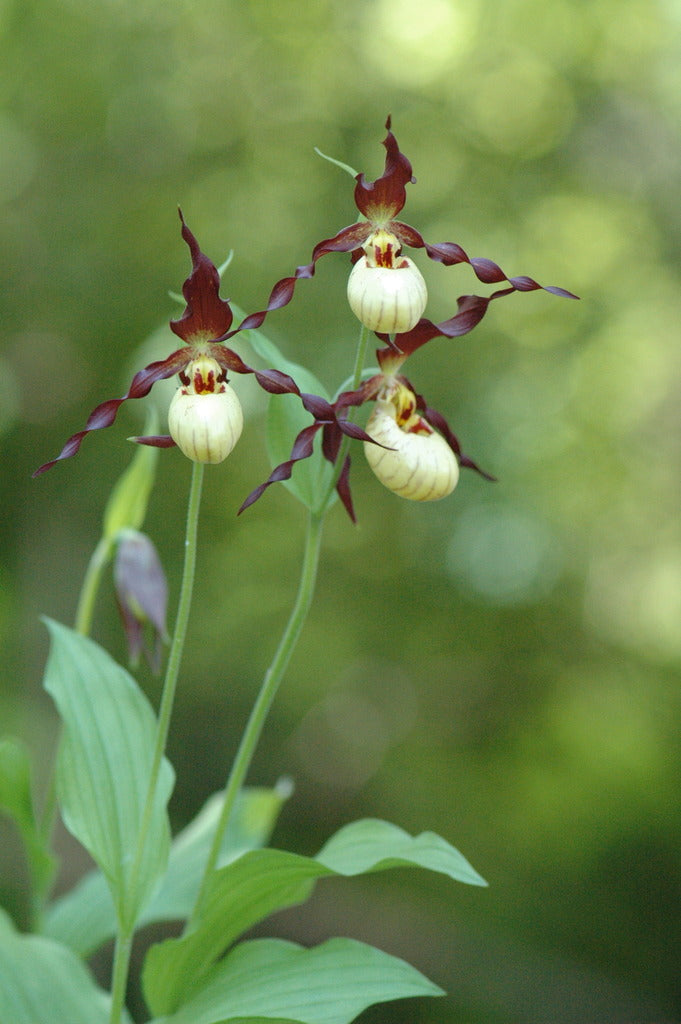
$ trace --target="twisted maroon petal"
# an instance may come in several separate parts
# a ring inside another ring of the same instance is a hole
[[[292,300],[297,282],[302,279],[311,279],[314,275],[317,261],[323,256],[331,252],[351,252],[360,247],[369,236],[372,230],[372,226],[364,222],[346,227],[333,237],[322,241],[315,246],[310,263],[296,268],[294,275],[280,279],[273,287],[265,309],[248,315],[237,328],[229,331],[216,340],[224,341],[241,331],[260,328],[268,313],[283,308]]]
[[[212,261],[202,253],[195,237],[185,223],[181,210],[178,210],[182,226],[182,236],[189,247],[192,261],[192,273],[184,283],[182,291],[187,304],[181,319],[169,322],[174,333],[187,342],[202,340],[218,339],[229,331],[233,318],[229,303],[219,298],[220,277]]]
[[[339,394],[334,403],[333,408],[337,414],[351,407],[357,407],[374,398],[383,381],[383,374],[378,374],[366,380],[357,390],[343,392]]]
[[[575,299],[579,299],[576,295],[564,289],[554,286],[543,286],[528,276],[509,277],[495,262],[489,259],[476,257],[470,258],[462,247],[456,243],[447,242],[436,245],[431,245],[421,240],[424,248],[431,259],[446,266],[450,266],[462,263],[468,263],[472,268],[480,281],[487,284],[493,284],[505,281],[511,285],[513,290],[522,291],[544,290],[558,296]],[[422,247],[412,242],[413,247]]]
[[[264,390],[271,394],[291,394],[302,395],[298,387],[292,377],[280,371],[270,369],[263,371],[255,371],[255,376],[257,381]]]
[[[424,248],[431,259],[446,266],[451,266],[463,263],[469,264],[480,281],[486,284],[494,284],[506,281],[512,285],[512,290],[521,291],[544,290],[556,295],[574,299],[579,297],[566,290],[555,286],[543,286],[528,276],[509,277],[493,260],[477,257],[470,258],[462,246],[453,242],[446,242],[435,245],[428,244],[419,232],[410,225],[395,221],[390,226],[390,230],[396,235],[402,244],[412,248]]]
[[[313,442],[317,432],[322,427],[322,423],[314,423],[299,432],[295,440],[289,459],[275,467],[266,481],[253,490],[243,502],[238,512],[239,515],[247,508],[254,504],[269,486],[274,483],[283,481],[290,478],[295,464],[303,459],[310,457],[313,451]]]
[[[231,371],[242,374],[248,374],[255,373],[255,370],[243,361],[240,356],[231,349],[220,343],[214,343],[207,347],[210,356],[214,358],[221,368],[227,372]]]
[[[348,420],[338,418],[337,422],[339,430],[345,435],[356,440],[366,441],[371,443],[378,444],[382,447],[386,447],[376,441],[362,428]]]
[[[182,349],[176,351],[164,360],[155,362],[136,373],[127,392],[122,398],[109,400],[97,406],[89,416],[85,428],[69,438],[58,456],[41,466],[33,473],[33,477],[40,475],[59,461],[74,455],[79,451],[82,441],[90,432],[111,426],[114,422],[120,406],[128,399],[138,399],[146,396],[156,381],[170,377],[179,372],[188,363],[188,349]]]

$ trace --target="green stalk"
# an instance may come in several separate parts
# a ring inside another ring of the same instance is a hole
[[[287,624],[272,662],[267,670],[244,732],[226,784],[222,806],[193,912],[185,927],[185,934],[199,918],[212,876],[216,869],[225,833],[237,798],[247,774],[270,708],[284,675],[310,609],[316,584],[324,518],[329,508],[347,450],[350,438],[344,437],[332,480],[320,499],[318,507],[310,512],[301,572],[296,599]],[[359,336],[352,379],[352,390],[360,385],[370,331],[362,325]]]
[[[168,658],[158,718],[157,734],[147,799],[138,848],[139,861],[146,836],[142,834],[142,829],[148,829],[153,805],[153,799],[167,740],[191,606],[195,576],[198,526],[204,471],[204,463],[192,462],[192,476],[188,504],[185,540],[185,555],[175,627]]]
[[[216,868],[225,832],[235,803],[249,768],[271,705],[284,675],[308,614],[315,590],[323,526],[323,515],[310,512],[304,556],[296,599],[287,624],[274,657],[265,675],[240,743],[224,792],[224,800],[205,868],[193,915],[188,923],[187,928],[199,917],[211,878]]]
[[[103,536],[98,543],[90,559],[86,572],[80,594],[75,619],[75,628],[78,633],[87,636],[90,632],[93,618],[96,599],[100,584],[102,572],[111,559],[113,544],[111,539]]]
[[[156,790],[168,734],[191,605],[195,574],[198,526],[204,467],[202,463],[194,463],[189,495],[186,527],[184,564],[175,627],[168,659],[158,717],[155,745],[146,798],[137,843],[135,858],[130,876],[130,894],[134,893],[139,875],[154,807]],[[120,1024],[128,978],[135,920],[119,921],[115,948],[112,978],[112,1000],[109,1024]]]

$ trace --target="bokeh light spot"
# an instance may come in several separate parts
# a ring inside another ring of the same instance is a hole
[[[471,120],[476,129],[494,149],[526,159],[535,158],[554,149],[567,134],[573,124],[574,108],[572,93],[566,81],[546,63],[526,51],[480,74],[469,97]]]
[[[503,605],[521,603],[538,599],[550,591],[556,581],[562,560],[556,540],[546,525],[528,514],[509,507],[493,506],[478,506],[467,509],[458,522],[448,547],[447,564],[450,573],[479,595],[490,601]]]
[[[446,0],[427,0],[414,4],[408,0],[382,0],[379,4],[373,5],[369,13],[371,24],[363,34],[372,63],[380,62],[383,72],[391,78],[414,84],[426,84],[436,79],[446,70],[458,63],[473,41],[478,14],[478,5],[470,2],[451,3]]]

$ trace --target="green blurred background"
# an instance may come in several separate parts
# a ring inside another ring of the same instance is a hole
[[[40,613],[70,622],[109,490],[132,454],[124,438],[141,429],[138,409],[124,409],[112,430],[88,438],[79,457],[32,481],[30,471],[53,455],[99,401],[122,393],[133,371],[151,359],[141,344],[177,311],[169,297],[190,269],[175,210],[178,202],[204,250],[218,263],[235,250],[224,291],[247,310],[262,309],[274,281],[309,259],[312,245],[355,219],[350,178],[314,154],[314,145],[374,177],[382,171],[385,115],[417,174],[403,215],[431,241],[453,240],[517,273],[579,292],[579,305],[540,292],[503,299],[468,338],[436,341],[412,357],[408,375],[449,419],[468,453],[500,479],[495,485],[466,473],[451,499],[418,507],[384,492],[355,452],[356,528],[336,508],[329,519],[318,596],[252,770],[251,781],[268,785],[288,773],[296,784],[274,842],[310,854],[341,824],[368,813],[415,831],[432,828],[457,845],[491,884],[483,891],[405,872],[320,888],[311,905],[271,921],[267,929],[309,944],[332,934],[352,934],[411,960],[450,993],[442,1000],[384,1007],[366,1019],[460,1024],[678,1021],[681,899],[681,535],[679,521],[681,7],[677,0],[241,0],[0,0],[0,181],[2,525],[0,560],[1,723],[31,743],[43,779],[58,727],[40,683],[47,645]],[[294,596],[305,514],[284,488],[274,488],[239,521],[237,505],[269,469],[264,448],[264,400],[238,380],[250,412],[237,453],[206,479],[197,599],[169,753],[179,774],[171,812],[178,828],[224,780],[244,720]],[[288,356],[309,366],[332,391],[350,372],[357,327],[344,298],[348,258],[328,256],[269,327]],[[158,486],[147,521],[177,595],[189,463],[172,450],[160,454]],[[458,294],[484,290],[467,267],[443,268],[416,256],[429,284],[431,318],[450,317]],[[0,863],[4,901],[22,918],[23,860],[3,822]],[[121,660],[126,656],[111,592],[102,592],[95,635]],[[86,868],[85,858],[62,835],[63,887]],[[158,681],[142,671],[142,686],[157,701]]]

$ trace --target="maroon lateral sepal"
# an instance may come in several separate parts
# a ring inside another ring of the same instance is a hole
[[[351,459],[348,454],[344,461],[340,476],[336,485],[336,490],[343,505],[353,523],[357,522],[353,504],[349,481],[349,475],[351,463]]]
[[[129,441],[137,444],[165,449],[171,448],[176,446],[176,442],[168,435],[150,435],[146,436],[133,436],[128,438]]]

